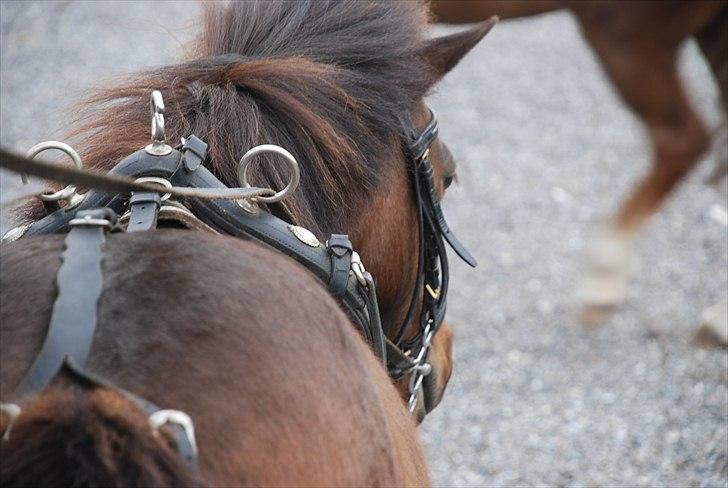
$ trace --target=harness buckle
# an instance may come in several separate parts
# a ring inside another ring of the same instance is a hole
[[[16,420],[20,415],[22,411],[21,407],[14,403],[0,403],[0,413],[7,415],[9,417],[9,421],[6,429],[2,437],[2,441],[8,441],[10,437],[11,430]]]
[[[441,295],[441,291],[439,287],[433,289],[430,284],[426,284],[425,287],[426,291],[429,293],[432,298],[436,300],[439,299],[440,295]]]
[[[356,251],[352,251],[351,260],[351,270],[361,286],[365,287],[367,286],[366,275],[365,277],[366,270],[361,260],[360,255]]]
[[[108,208],[103,208],[78,212],[75,219],[69,220],[68,227],[91,226],[103,227],[111,230],[116,224],[117,222],[116,214]]]

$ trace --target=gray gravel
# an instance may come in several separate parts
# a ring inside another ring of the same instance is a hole
[[[648,166],[649,152],[642,128],[618,100],[567,13],[559,13],[499,24],[430,100],[441,121],[442,133],[460,163],[460,184],[448,196],[446,210],[454,227],[482,264],[475,272],[455,263],[449,316],[456,329],[456,370],[445,400],[420,429],[435,483],[450,486],[728,486],[728,353],[694,348],[689,342],[702,309],[727,296],[728,234],[720,221],[726,206],[725,196],[701,183],[718,157],[726,157],[726,146],[717,147],[646,230],[640,245],[628,303],[602,328],[586,331],[577,326],[574,293],[587,244]],[[193,35],[198,6],[192,3],[4,3],[0,4],[0,144],[24,151],[36,142],[62,134],[67,106],[91,86],[136,69],[169,62],[182,53],[182,43]],[[717,89],[695,44],[689,43],[681,55],[681,69],[693,100],[713,128],[721,124]],[[3,202],[17,194],[17,176],[0,173]],[[5,215],[0,226],[6,230],[10,224]]]

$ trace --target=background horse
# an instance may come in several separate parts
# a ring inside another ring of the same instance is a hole
[[[201,454],[201,477],[186,471],[172,449],[151,436],[144,415],[125,400],[107,391],[85,391],[67,377],[36,399],[15,422],[10,439],[2,444],[2,485],[70,484],[111,486],[196,484],[403,485],[428,483],[413,423],[385,372],[328,294],[307,272],[279,254],[237,239],[164,229],[155,233],[109,235],[103,264],[104,290],[99,305],[99,325],[88,368],[130,391],[189,413],[195,422]],[[331,232],[347,232],[376,280],[385,330],[391,337],[405,314],[416,277],[416,212],[403,152],[403,119],[419,130],[429,121],[421,97],[490,30],[492,21],[455,35],[424,41],[427,13],[420,3],[302,2],[267,4],[248,2],[208,9],[203,33],[189,62],[150,72],[95,95],[89,103],[104,107],[78,128],[85,164],[106,169],[147,142],[147,99],[150,89],[164,90],[169,140],[194,133],[209,143],[209,167],[225,184],[234,185],[234,163],[247,148],[265,142],[286,146],[302,163],[301,185],[294,196],[271,211],[311,230],[322,240]],[[0,387],[4,402],[38,351],[49,320],[62,237],[52,236],[2,245],[0,330],[3,366]],[[417,415],[437,404],[450,375],[452,335],[444,325],[432,349],[433,372]],[[440,198],[455,169],[446,149],[437,141],[431,150]],[[262,163],[251,177],[253,184],[280,187],[287,176],[273,164]],[[417,333],[409,323],[405,337]],[[39,206],[29,216],[40,217]]]
[[[678,48],[690,36],[695,36],[717,79],[722,94],[724,110],[728,101],[728,59],[724,50],[728,42],[728,2],[711,0],[662,2],[632,1],[627,5],[616,1],[524,0],[467,1],[455,0],[435,0],[430,3],[437,20],[446,23],[464,23],[480,21],[494,15],[505,19],[539,14],[560,9],[569,9],[576,17],[584,37],[591,46],[622,98],[647,127],[654,156],[651,170],[622,205],[609,232],[592,248],[589,273],[580,293],[585,309],[584,319],[589,322],[600,318],[625,298],[628,265],[635,239],[647,220],[660,206],[671,191],[687,176],[710,145],[710,136],[703,122],[690,105],[677,73],[676,63]]]

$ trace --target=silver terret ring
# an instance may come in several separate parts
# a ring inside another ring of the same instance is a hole
[[[57,149],[70,156],[77,169],[82,169],[82,162],[80,156],[72,147],[65,143],[57,141],[46,141],[35,145],[25,154],[28,158],[32,159],[42,152],[51,149]],[[40,199],[47,201],[67,200],[77,193],[75,185],[69,185],[64,188],[56,192],[49,194],[44,194],[40,195]],[[28,178],[26,174],[21,174],[22,182],[28,184]]]
[[[295,190],[299,183],[300,179],[300,170],[297,162],[292,154],[280,146],[269,144],[263,144],[255,147],[246,152],[240,160],[237,169],[238,179],[242,187],[250,187],[246,174],[248,168],[250,163],[255,156],[264,153],[274,153],[283,157],[289,165],[291,172],[291,178],[286,187],[282,190],[269,197],[257,196],[254,200],[258,202],[268,203],[272,203],[280,201],[289,196]]]

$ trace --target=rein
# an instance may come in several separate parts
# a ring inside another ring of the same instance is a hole
[[[408,409],[414,413],[425,377],[432,371],[427,359],[431,343],[445,316],[448,285],[448,266],[445,241],[472,267],[476,261],[450,231],[437,198],[428,149],[437,136],[438,128],[434,113],[426,129],[418,137],[413,130],[405,151],[409,160],[418,215],[418,267],[415,287],[406,316],[393,342],[384,336],[378,307],[375,283],[346,235],[334,234],[323,244],[308,230],[284,221],[257,206],[259,202],[270,203],[283,200],[297,186],[299,170],[295,158],[282,147],[267,145],[255,147],[243,156],[238,167],[241,188],[228,188],[201,164],[207,156],[207,145],[194,135],[182,140],[181,147],[174,149],[166,144],[164,136],[164,108],[160,92],[152,92],[152,143],[122,160],[108,173],[58,166],[0,150],[0,167],[69,184],[63,191],[39,196],[50,213],[40,220],[11,230],[3,238],[3,243],[35,235],[68,232],[56,282],[59,290],[43,347],[14,394],[21,399],[41,393],[63,369],[90,386],[103,386],[116,391],[147,412],[153,432],[167,424],[181,454],[193,466],[197,467],[197,452],[192,421],[184,412],[159,407],[120,388],[84,369],[96,326],[96,306],[102,287],[101,264],[105,235],[109,232],[134,232],[154,230],[160,220],[172,220],[185,227],[230,235],[268,245],[292,258],[312,272],[335,297],[394,380],[410,374]],[[293,177],[281,192],[249,186],[245,174],[248,162],[260,152],[274,152],[287,160]],[[0,409],[13,417],[3,437],[9,437],[13,421],[23,410],[15,403],[2,403]],[[404,342],[405,329],[413,320],[422,297],[418,334]],[[46,143],[40,151],[36,145],[29,153],[33,156],[48,147],[61,149],[81,163],[74,149],[61,143]],[[76,194],[75,185],[91,188],[84,195]],[[67,201],[62,208],[57,201]]]

